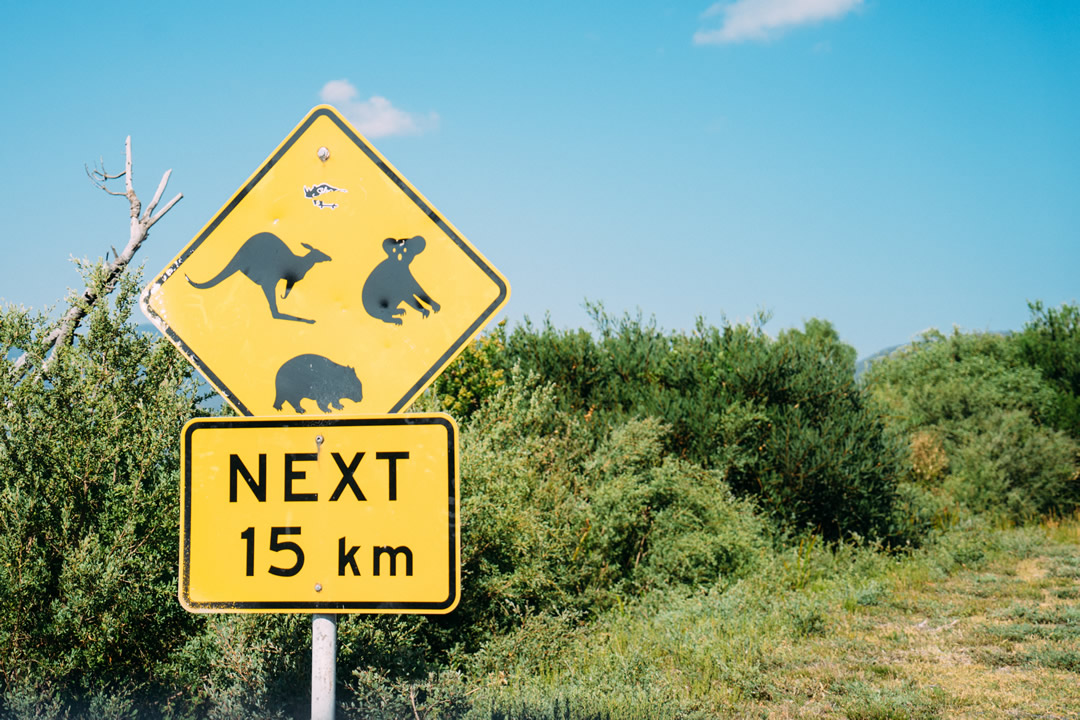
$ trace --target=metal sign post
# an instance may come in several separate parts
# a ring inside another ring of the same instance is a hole
[[[336,668],[337,614],[313,614],[312,619],[311,709],[311,720],[334,720],[336,699]]]

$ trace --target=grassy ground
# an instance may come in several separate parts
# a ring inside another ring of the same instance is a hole
[[[900,560],[867,550],[800,547],[757,575],[722,591],[677,598],[655,594],[637,607],[615,611],[584,628],[527,627],[507,646],[493,649],[489,658],[491,716],[510,718],[848,718],[853,720],[899,718],[1080,718],[1080,522],[1073,520],[1020,529],[977,528],[951,533],[937,547]]]
[[[834,614],[832,631],[795,645],[772,674],[777,691],[770,700],[751,704],[752,714],[773,718],[830,717],[861,718],[1080,718],[1080,548],[1077,544],[1077,525],[1048,527],[1042,535],[1006,530],[1004,547],[968,567],[963,566],[944,578],[927,577],[918,565],[898,570],[889,589],[870,601]]]

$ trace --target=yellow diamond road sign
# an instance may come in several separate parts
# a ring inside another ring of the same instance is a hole
[[[304,418],[208,418],[189,421],[182,434],[180,601],[187,610],[197,612],[307,612],[448,613],[456,606],[460,593],[457,432],[453,419],[443,414],[413,414]]]
[[[270,416],[337,412],[374,414],[403,411],[422,392],[509,299],[509,285],[500,273],[403,177],[334,108],[316,106],[181,253],[147,286],[140,300],[143,310],[237,411],[246,415]]]

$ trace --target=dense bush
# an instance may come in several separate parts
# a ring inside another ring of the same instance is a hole
[[[458,610],[447,620],[456,642],[475,649],[497,632],[516,626],[533,614],[567,612],[585,615],[660,585],[711,585],[723,578],[739,577],[753,567],[767,543],[765,529],[749,504],[735,499],[720,475],[661,453],[665,428],[655,420],[634,420],[609,428],[557,407],[552,386],[516,372],[462,431],[462,498],[463,598]]]
[[[47,372],[42,372],[41,341],[50,325],[46,319],[11,306],[0,312],[0,511],[0,677],[3,683],[3,716],[124,715],[175,690],[165,664],[198,623],[176,603],[179,431],[196,407],[190,367],[168,345],[139,334],[128,320],[137,287],[129,278],[117,288],[114,306],[95,305],[75,346],[60,346]],[[86,267],[88,286],[101,288],[101,268]],[[15,362],[26,351],[26,362],[17,370]]]
[[[1080,479],[1077,475],[1077,442],[1049,424],[1059,406],[1059,395],[1039,370],[1027,364],[1012,338],[993,334],[965,334],[957,332],[947,337],[933,330],[912,345],[875,364],[868,376],[872,393],[891,410],[894,426],[910,440],[909,470],[913,479],[929,490],[935,490],[977,512],[995,510],[1018,520],[1051,511],[1070,511],[1080,503]],[[1026,339],[1029,354],[1031,338]]]
[[[1080,305],[1063,305],[1059,308],[1045,308],[1041,302],[1029,303],[1031,318],[1015,339],[1015,344],[1022,360],[1040,370],[1054,389],[1054,399],[1047,418],[1054,426],[1071,434],[1073,438],[1080,440]]]
[[[467,345],[457,359],[435,380],[434,388],[440,399],[442,409],[460,421],[464,421],[473,415],[485,401],[491,397],[505,382],[506,371],[504,353],[506,333],[504,320],[474,342]]]
[[[506,338],[506,364],[516,364],[554,384],[562,408],[581,412],[608,424],[635,417],[658,417],[670,430],[663,439],[665,452],[702,467],[718,470],[738,495],[757,497],[759,504],[782,528],[794,530],[813,529],[832,539],[854,534],[885,537],[890,534],[900,454],[885,430],[885,423],[854,382],[854,350],[840,343],[831,325],[818,319],[807,322],[805,331],[784,332],[774,341],[757,325],[730,325],[718,328],[699,322],[694,332],[666,334],[639,317],[614,319],[593,307],[598,339],[583,331],[559,331],[547,323],[539,330],[525,323]]]

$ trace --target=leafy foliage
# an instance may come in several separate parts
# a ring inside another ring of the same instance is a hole
[[[462,496],[463,599],[457,612],[445,621],[453,626],[452,636],[465,647],[475,649],[494,634],[515,626],[536,613],[589,613],[654,587],[674,584],[707,585],[748,572],[767,545],[765,528],[748,503],[735,499],[719,474],[661,454],[664,427],[655,420],[630,421],[610,429],[591,427],[592,421],[558,409],[553,387],[517,372],[462,432]]]
[[[1066,434],[1048,425],[1057,410],[1060,397],[1039,370],[1025,363],[1024,356],[1032,351],[1030,336],[1019,353],[1012,339],[994,334],[954,334],[947,337],[933,330],[908,348],[876,364],[869,374],[871,391],[891,410],[896,427],[911,439],[910,475],[925,487],[938,489],[976,512],[997,511],[1018,519],[1052,511],[1068,512],[1080,502],[1080,479],[1077,474],[1078,444]]]
[[[505,369],[499,366],[501,354],[504,350],[506,336],[504,320],[491,331],[482,335],[464,349],[458,359],[435,380],[434,386],[441,402],[442,408],[460,421],[466,420],[505,383]]]
[[[1040,302],[1029,303],[1031,318],[1022,332],[1014,339],[1020,355],[1025,362],[1040,370],[1054,389],[1056,393],[1047,419],[1056,427],[1071,434],[1073,438],[1080,439],[1080,306],[1064,304],[1059,308],[1047,308]]]
[[[60,346],[47,376],[41,373],[40,340],[51,326],[45,318],[8,306],[0,318],[0,445],[0,648],[0,668],[6,705],[45,715],[94,711],[103,715],[166,693],[171,681],[160,667],[198,624],[175,603],[177,543],[176,531],[178,464],[176,442],[182,423],[194,414],[196,398],[190,368],[167,344],[139,334],[128,321],[136,291],[135,280],[126,277],[117,288],[114,305],[95,304],[74,347]],[[83,267],[90,287],[104,283],[101,265]],[[28,360],[18,372],[13,359],[26,350]]]
[[[615,320],[593,306],[599,340],[582,331],[557,332],[548,322],[540,331],[527,324],[514,331],[507,341],[507,363],[514,363],[554,384],[562,409],[582,411],[606,424],[634,417],[658,417],[670,430],[664,441],[664,451],[692,463],[720,471],[737,495],[758,497],[760,506],[785,529],[815,528],[831,539],[853,534],[886,537],[889,533],[900,455],[885,429],[884,422],[854,382],[854,350],[840,343],[831,324],[816,319],[807,323],[805,331],[786,332],[774,341],[761,330],[762,316],[756,326],[725,324],[721,329],[699,322],[695,332],[666,334],[639,317]]]

